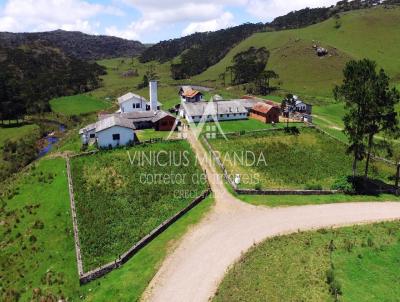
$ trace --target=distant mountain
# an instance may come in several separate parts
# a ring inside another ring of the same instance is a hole
[[[32,33],[18,33],[0,32],[0,45],[4,47],[16,47],[38,41],[45,42],[52,46],[60,49],[69,56],[84,60],[94,60],[108,58],[135,56],[141,54],[146,47],[141,43],[137,41],[132,41],[110,36],[98,35],[89,35],[80,32],[57,30],[55,31]]]

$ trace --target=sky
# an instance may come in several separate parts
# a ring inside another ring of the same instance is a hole
[[[0,0],[0,31],[19,32],[34,32],[60,29],[67,30],[75,30],[90,34],[100,34],[111,35],[133,40],[138,40],[144,43],[153,43],[163,40],[184,36],[195,32],[212,31],[249,22],[268,22],[291,11],[309,7],[331,6],[339,0],[213,0],[189,0],[185,1],[173,0]]]

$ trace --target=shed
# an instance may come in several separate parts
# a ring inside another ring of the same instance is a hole
[[[260,103],[256,103],[250,111],[250,117],[254,119],[256,119],[264,123],[278,123],[279,121],[280,111],[280,107],[271,105],[264,102],[258,102]]]

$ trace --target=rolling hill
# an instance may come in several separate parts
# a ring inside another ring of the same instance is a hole
[[[218,81],[218,75],[225,71],[226,67],[230,65],[234,55],[251,47],[266,47],[271,53],[268,68],[276,71],[280,76],[281,88],[290,91],[306,96],[321,97],[331,97],[332,87],[341,82],[343,67],[348,60],[353,59],[369,58],[375,60],[391,77],[396,85],[400,82],[400,58],[399,54],[400,40],[400,7],[377,7],[375,8],[348,12],[341,14],[339,18],[332,18],[325,21],[305,28],[280,31],[257,33],[238,44],[219,62],[209,68],[201,74],[192,79],[196,82],[203,82]],[[315,43],[329,49],[329,55],[325,57],[318,57],[312,47]]]
[[[46,42],[52,46],[60,49],[68,55],[83,60],[94,60],[107,58],[124,57],[134,56],[140,54],[146,47],[141,43],[137,41],[132,41],[110,36],[96,35],[90,35],[79,32],[73,31],[55,30],[57,31],[27,33],[18,33],[0,32],[0,45],[8,47],[17,47],[26,44],[30,44],[37,41]]]

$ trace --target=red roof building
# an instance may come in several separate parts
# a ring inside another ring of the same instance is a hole
[[[280,110],[279,106],[273,105],[268,104],[264,102],[259,102],[254,105],[250,111],[250,118],[256,119],[264,123],[277,123],[279,122]]]

